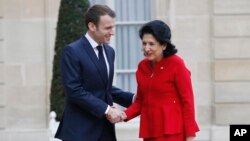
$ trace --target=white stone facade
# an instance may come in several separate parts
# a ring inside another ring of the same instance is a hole
[[[53,55],[53,50],[58,9],[60,0],[0,0],[0,141],[48,141],[49,139],[48,125],[49,113],[49,90],[51,78],[51,70]]]
[[[170,24],[173,32],[173,43],[177,46],[179,53],[185,60],[192,73],[193,85],[195,94],[196,110],[196,117],[201,129],[197,138],[198,141],[229,141],[229,124],[250,124],[250,48],[250,0],[153,0],[154,14],[156,19],[161,19]],[[0,141],[48,141],[50,136],[48,129],[49,121],[49,94],[50,86],[56,24],[57,17],[60,0],[0,0]],[[122,124],[117,126],[118,141],[127,141],[138,140],[138,125],[133,125],[139,122],[134,122],[130,127]]]

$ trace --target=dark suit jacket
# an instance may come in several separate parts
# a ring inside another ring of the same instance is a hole
[[[93,49],[88,41],[84,35],[83,37],[76,41],[70,44],[64,48],[62,54],[61,67],[61,71],[63,82],[66,92],[66,103],[62,119],[61,118],[60,124],[55,137],[65,140],[76,141],[97,141],[101,134],[103,129],[103,125],[105,118],[105,111],[108,105],[112,105],[114,101],[115,102],[121,105],[126,107],[130,105],[132,101],[133,93],[125,92],[113,86],[112,85],[113,78],[114,72],[114,64],[115,54],[113,48],[106,44],[104,44],[104,49],[106,53],[109,64],[110,70],[109,75],[109,79],[107,84],[105,84],[102,74],[98,64],[98,59]]]

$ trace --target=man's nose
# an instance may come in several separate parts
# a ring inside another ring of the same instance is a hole
[[[111,29],[110,34],[113,35],[114,35],[114,29]]]

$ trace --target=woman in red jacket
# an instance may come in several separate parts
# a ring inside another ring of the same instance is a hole
[[[135,102],[130,107],[126,109],[123,118],[127,121],[139,115],[140,115],[140,128],[139,137],[144,139],[144,141],[193,141],[196,134],[199,129],[195,119],[194,99],[191,81],[191,75],[184,62],[180,57],[176,55],[177,50],[171,42],[171,32],[169,27],[163,22],[159,20],[154,20],[144,25],[140,30],[139,34],[142,41],[142,47],[145,57],[138,65],[138,69],[136,73],[136,77],[138,85],[137,92],[137,96]]]

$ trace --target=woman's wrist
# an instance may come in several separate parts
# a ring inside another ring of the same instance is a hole
[[[189,137],[188,138],[187,136],[186,141],[194,141],[195,137],[191,136]]]

